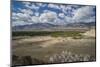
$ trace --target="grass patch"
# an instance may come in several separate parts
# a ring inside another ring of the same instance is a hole
[[[50,35],[48,36],[58,37],[59,36],[68,37],[81,36],[80,32],[81,33],[83,32],[75,31],[15,31],[17,32],[12,32],[12,36],[46,36]]]

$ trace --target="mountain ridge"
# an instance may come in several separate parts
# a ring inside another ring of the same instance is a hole
[[[82,27],[80,28],[85,27],[91,27],[96,25],[96,23],[94,22],[86,23],[80,22],[82,23],[71,23],[64,25],[56,25],[48,23],[37,23],[28,25],[24,25],[14,26],[13,25],[12,30],[18,31],[16,30],[27,30],[38,29],[42,30],[43,29],[50,29],[53,28],[51,29],[56,28],[61,28],[59,27],[63,28],[64,27],[65,28],[70,27],[74,27],[72,28],[77,27]]]

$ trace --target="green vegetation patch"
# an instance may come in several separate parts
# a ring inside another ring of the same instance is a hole
[[[17,32],[12,32],[12,36],[49,36],[47,35],[56,37],[61,36],[63,36],[66,37],[64,36],[68,37],[81,36],[83,35],[79,34],[84,32],[74,31],[15,31]]]

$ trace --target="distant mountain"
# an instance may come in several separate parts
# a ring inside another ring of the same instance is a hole
[[[85,22],[82,22],[78,23],[70,23],[65,26],[68,27],[88,27],[95,26],[97,24],[95,22],[83,23]]]
[[[39,29],[44,29],[48,28],[57,27],[59,25],[55,25],[48,23],[34,23],[36,24],[24,25],[14,26],[13,25],[12,30],[17,30],[15,31],[20,30],[26,30]]]
[[[37,23],[28,25],[24,25],[14,26],[12,28],[13,31],[23,31],[21,30],[26,31],[35,30],[39,30],[52,29],[50,30],[57,29],[67,29],[69,27],[74,27],[72,28],[78,27],[82,27],[80,28],[85,27],[91,27],[96,25],[95,22],[85,23],[81,22],[79,23],[71,23],[64,25],[56,25],[48,23]]]

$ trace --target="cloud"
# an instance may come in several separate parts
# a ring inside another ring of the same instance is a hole
[[[32,15],[33,13],[34,12],[30,9],[23,9],[19,8],[20,12],[23,12],[21,13]]]
[[[28,9],[32,9],[37,10],[39,9],[39,6],[35,5],[35,3],[25,2],[23,2],[24,6],[28,8]]]
[[[36,15],[34,16],[39,16],[41,14],[38,12],[33,13]]]
[[[33,15],[33,11],[29,9],[23,9],[19,8],[19,12],[13,12],[12,14],[12,18],[13,24],[17,25],[21,25],[24,24],[22,25],[27,24],[29,23],[30,25],[31,21],[31,15]]]
[[[39,23],[40,22],[39,17],[35,16],[33,16],[31,17],[32,23]]]
[[[66,6],[64,5],[60,5],[60,7],[63,13],[66,13]]]
[[[73,22],[95,22],[95,15],[94,15],[95,13],[94,8],[96,7],[92,6],[88,6],[72,5],[61,5],[53,4],[39,3],[23,2],[22,1],[22,5],[25,5],[22,7],[17,7],[13,8],[15,9],[12,13],[12,20],[14,25],[19,25],[38,23],[50,23],[55,24],[62,25]],[[48,8],[52,8],[55,10],[50,9]],[[43,8],[42,9],[42,10],[39,9]]]
[[[43,13],[40,15],[40,21],[43,22],[54,22],[57,17],[57,16],[56,12],[50,11],[49,12]]]
[[[88,6],[84,6],[86,7],[79,8],[78,11],[77,9],[73,18],[76,22],[83,22],[81,21],[85,22],[84,21],[87,22],[91,20],[92,18],[93,20],[92,16],[95,12],[92,10],[96,7]],[[86,20],[87,20],[88,21],[86,21]]]
[[[23,21],[15,20],[17,21],[13,21],[12,26],[24,25],[28,24],[30,24]],[[20,21],[20,25],[19,23]]]
[[[23,2],[23,4],[30,5],[32,3],[28,2]]]
[[[51,23],[57,25],[62,25],[66,24],[65,20],[63,18],[63,20],[59,18],[58,18],[54,21],[56,22]]]
[[[61,9],[63,13],[69,16],[73,16],[73,14],[76,9],[74,9],[78,7],[75,6],[74,8],[74,5],[60,5],[60,9],[61,7],[60,11]]]
[[[86,21],[90,22],[96,22],[96,17],[94,15],[93,17],[89,17],[91,18]]]
[[[87,23],[91,22],[95,22],[95,18],[96,20],[95,16],[91,16],[93,17],[83,18],[85,19],[75,20],[78,22],[83,22]]]
[[[51,11],[46,9],[42,11],[45,13],[49,12]]]
[[[65,17],[64,13],[60,13],[58,15],[60,18],[64,18]]]
[[[66,23],[73,23],[74,21],[71,17],[65,16],[64,20],[65,20]]]
[[[60,9],[60,6],[55,4],[48,4],[48,6],[49,8]]]
[[[31,17],[25,14],[19,13],[13,13],[12,15],[12,19],[13,25],[12,23],[13,26],[18,25],[23,25],[27,24],[31,22],[30,18]]]
[[[36,3],[37,6],[42,6],[44,4],[42,3]]]
[[[11,19],[13,19],[24,21],[28,21],[28,20],[31,16],[29,14],[21,13],[13,13],[12,16],[13,18]],[[18,19],[16,19],[16,18],[17,18]]]
[[[13,24],[18,25],[19,24],[20,25],[24,24],[23,25],[30,23],[28,24],[33,23],[54,23],[56,21],[57,17],[57,16],[56,12],[50,11],[41,13],[41,15],[39,12],[35,12],[34,15],[35,13],[34,17],[32,14],[34,13],[31,13],[31,11],[30,10],[26,11],[27,10],[24,9],[20,10],[20,12],[16,13],[17,12],[13,12],[12,15]],[[30,13],[28,13],[29,11]]]
[[[43,7],[47,6],[47,4],[43,3],[36,3],[35,2],[36,6]]]

